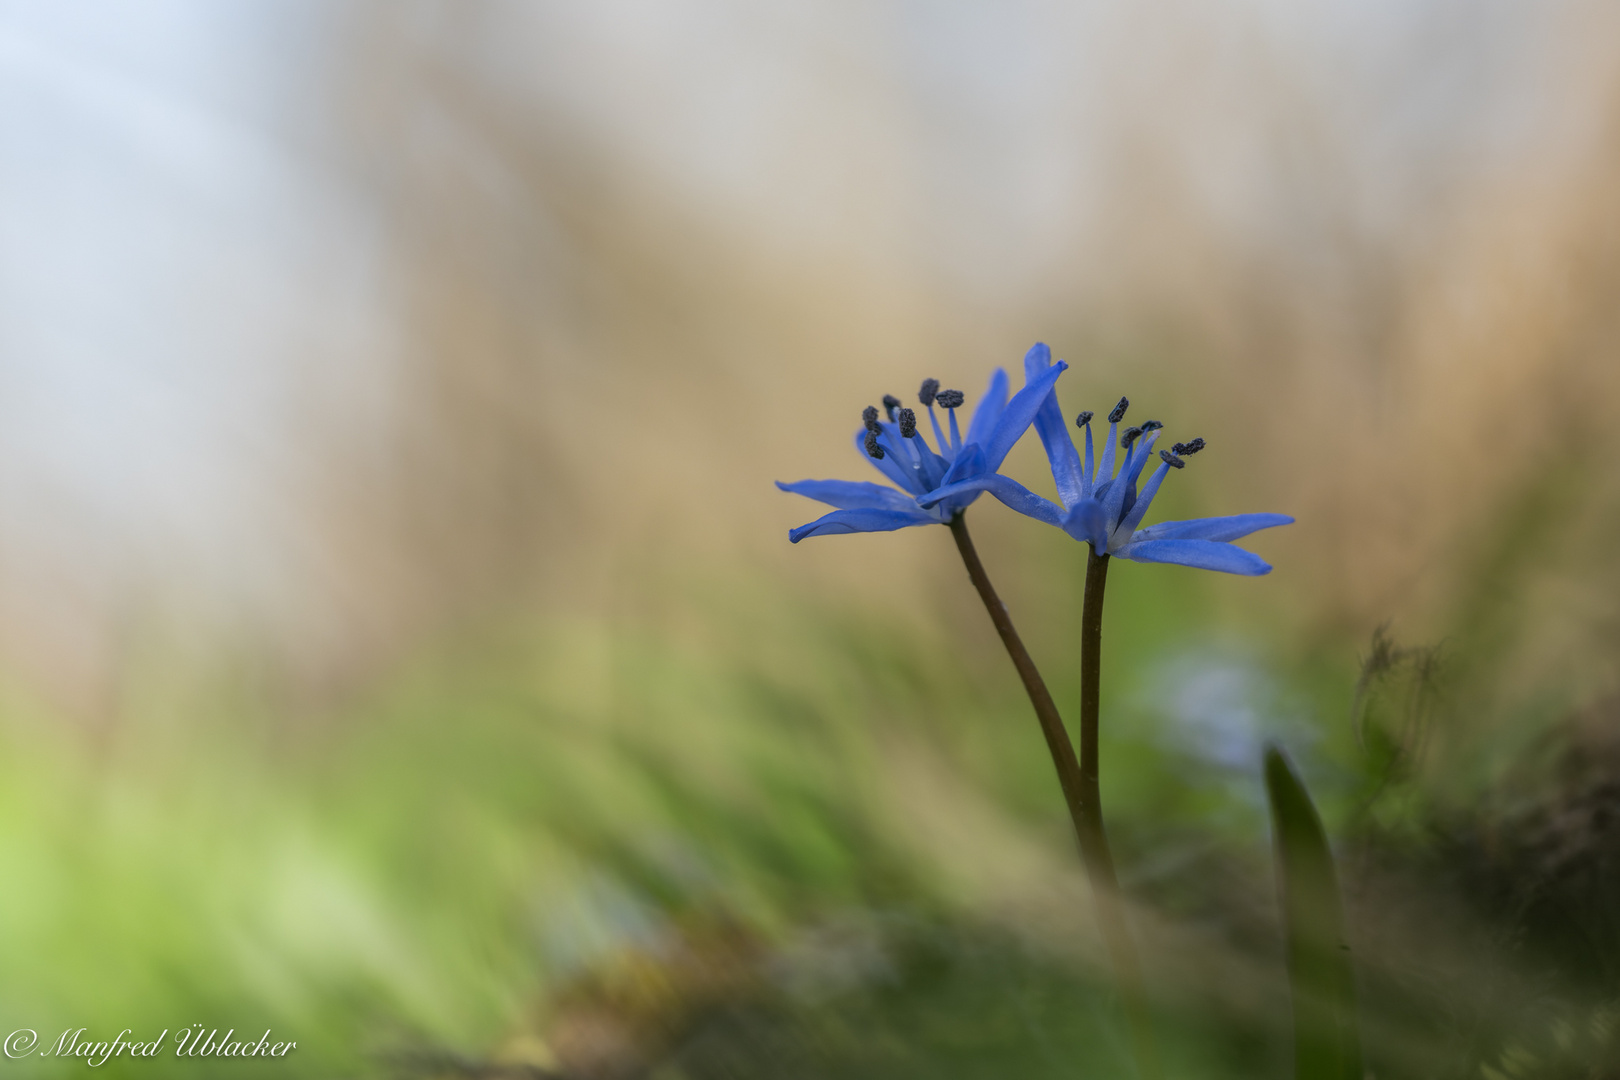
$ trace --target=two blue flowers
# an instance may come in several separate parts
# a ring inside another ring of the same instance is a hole
[[[1055,383],[1068,365],[1052,361],[1048,347],[1038,343],[1025,355],[1025,386],[1010,398],[1007,373],[997,368],[963,436],[957,416],[966,396],[926,379],[917,397],[934,435],[934,447],[919,428],[917,411],[886,395],[882,409],[867,407],[855,446],[895,486],[843,480],[806,480],[777,486],[835,507],[835,511],[789,532],[794,543],[808,536],[895,530],[916,525],[947,524],[986,491],[1015,511],[1057,527],[1075,539],[1090,544],[1093,552],[1139,562],[1170,563],[1237,574],[1261,575],[1272,569],[1261,558],[1230,543],[1254,532],[1293,522],[1288,515],[1259,513],[1142,525],[1151,503],[1170,473],[1205,446],[1201,438],[1153,453],[1163,426],[1155,420],[1120,430],[1129,404],[1123,397],[1108,415],[1108,433],[1099,453],[1094,445],[1093,412],[1080,412],[1075,423],[1084,433],[1084,457],[1076,448],[1056,398]],[[1043,498],[999,471],[1009,451],[1033,424],[1047,453],[1060,504]]]

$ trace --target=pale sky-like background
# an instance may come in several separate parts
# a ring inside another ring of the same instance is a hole
[[[735,473],[753,507],[778,505],[761,481],[796,469],[767,448],[785,416],[795,416],[794,450],[827,425],[835,388],[874,361],[822,345],[856,337],[881,308],[898,326],[870,347],[966,339],[1014,365],[1043,313],[1105,328],[1154,303],[1197,307],[1202,290],[1253,271],[1311,325],[1322,365],[1378,371],[1383,291],[1446,278],[1482,220],[1513,239],[1580,227],[1547,223],[1609,150],[1616,101],[1614,11],[1597,2],[1266,2],[931,4],[578,3],[368,4],[164,2],[125,6],[72,2],[0,4],[0,599],[7,663],[73,680],[114,662],[122,631],[158,609],[183,622],[309,634],[326,649],[364,622],[432,624],[443,598],[390,606],[399,581],[478,575],[501,544],[431,558],[391,552],[412,495],[459,491],[484,469],[383,482],[447,379],[480,386],[446,438],[529,394],[538,413],[511,422],[556,462],[557,507],[608,544],[638,544],[646,526],[589,506],[607,486],[626,504],[668,496],[660,512],[712,515],[714,485],[675,499],[669,488],[726,467],[728,440],[678,386],[632,402],[621,396],[686,374],[724,386],[715,405],[769,467]],[[512,501],[496,492],[446,511],[445,536],[528,528],[497,522]],[[650,345],[623,346],[623,326],[702,326],[641,381]],[[779,341],[735,342],[758,325],[827,328],[789,361]],[[589,462],[648,461],[645,498],[628,472]],[[894,380],[911,379],[916,357],[897,356]],[[735,265],[736,283],[716,286],[715,265]],[[756,309],[749,281],[777,300]],[[396,568],[357,586],[374,563]]]

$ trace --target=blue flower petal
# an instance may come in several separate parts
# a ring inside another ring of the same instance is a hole
[[[1115,451],[1118,435],[1118,426],[1116,422],[1110,422],[1107,436],[1098,462],[1097,471],[1093,478],[1094,488],[1099,487],[1112,479],[1114,475]]]
[[[943,503],[948,505],[965,495],[987,491],[1015,511],[1052,525],[1060,525],[1064,516],[1063,508],[1037,495],[1010,478],[997,473],[985,473],[941,488],[918,499],[916,504],[927,507]]]
[[[1118,523],[1129,517],[1138,500],[1137,480],[1150,457],[1150,452],[1160,433],[1156,430],[1135,440],[1121,465],[1119,481],[1126,484],[1117,514],[1112,518],[1116,523],[1114,531],[1118,531]]]
[[[885,422],[883,426],[892,442],[917,448],[923,460],[925,477],[928,487],[936,486],[940,479],[949,468],[950,460],[935,452],[926,439],[920,427],[913,438],[908,440],[899,434],[898,424]]]
[[[1294,518],[1288,515],[1271,513],[1251,513],[1240,515],[1162,522],[1141,530],[1135,536],[1136,541],[1183,539],[1193,539],[1213,541],[1229,541],[1241,538],[1257,531],[1294,523]]]
[[[1162,462],[1151,477],[1114,531],[1111,542],[1122,546],[1132,541],[1134,531],[1145,515],[1154,497],[1160,488],[1171,467],[1168,462]]]
[[[1049,347],[1044,343],[1037,342],[1028,350],[1024,359],[1024,374],[1026,384],[1036,378],[1051,365],[1051,352]]]
[[[1228,543],[1189,539],[1151,540],[1134,542],[1115,552],[1119,557],[1138,562],[1168,563],[1241,575],[1265,575],[1273,568],[1258,556]]]
[[[1106,485],[1106,491],[1098,491],[1096,497],[1102,504],[1106,522],[1106,529],[1111,532],[1117,525],[1123,515],[1128,499],[1134,499],[1134,488],[1125,474],[1122,462],[1121,473]]]
[[[1009,389],[1009,379],[1004,369],[997,368],[992,375],[985,393],[975,409],[966,438],[966,442],[976,442],[982,446],[987,445],[990,436],[1007,405]]]
[[[1060,498],[1066,507],[1073,507],[1088,494],[1089,485],[1054,391],[1047,396],[1036,413],[1034,424],[1047,454]],[[1050,349],[1045,344],[1038,344],[1029,350],[1024,362],[1026,383],[1034,381],[1051,365]]]
[[[1160,434],[1160,430],[1155,430],[1138,438],[1133,444],[1133,450],[1134,456],[1127,462],[1128,468],[1122,467],[1122,471],[1126,473],[1130,484],[1134,486],[1137,482],[1141,473],[1152,456],[1151,452]]]
[[[914,469],[886,449],[884,458],[878,460],[867,453],[865,446],[867,431],[863,428],[855,433],[854,439],[857,450],[860,455],[902,489],[914,495],[921,494],[925,489],[921,484]]]
[[[987,466],[992,471],[998,469],[1013,446],[1030,426],[1059,375],[1069,366],[1061,360],[1039,374],[1037,378],[1028,382],[1009,402],[999,419],[988,443],[984,444]]]
[[[1074,539],[1091,544],[1096,552],[1105,553],[1107,549],[1106,519],[1102,505],[1096,498],[1086,498],[1075,504],[1068,512],[1061,524],[1064,531]]]
[[[993,471],[987,467],[984,451],[978,444],[971,443],[964,446],[941,481],[941,486],[951,485],[980,474]]]
[[[952,461],[955,456],[955,450],[946,436],[940,424],[933,406],[929,404],[928,409],[929,417],[939,450],[939,455],[948,462]]]
[[[903,469],[916,478],[916,491],[926,491],[938,486],[949,464],[931,452],[920,435],[909,440],[901,435],[898,424],[890,422],[881,422],[884,435],[880,439],[880,444],[887,454],[895,458]]]
[[[792,483],[776,482],[780,490],[805,496],[840,509],[884,509],[905,510],[914,506],[914,500],[896,489],[874,483],[840,480],[807,480]]]
[[[837,510],[807,524],[790,530],[788,539],[795,544],[808,536],[890,531],[916,525],[941,524],[940,519],[913,508],[909,510],[865,509]]]
[[[1092,426],[1089,422],[1085,427],[1085,451],[1083,472],[1084,486],[1084,494],[1089,495],[1094,494],[1094,485],[1093,481],[1094,471],[1093,435]]]

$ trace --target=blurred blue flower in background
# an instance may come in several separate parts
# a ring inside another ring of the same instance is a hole
[[[916,412],[888,394],[882,399],[887,420],[871,405],[863,413],[864,428],[855,434],[856,447],[899,488],[866,482],[835,480],[806,480],[776,485],[784,491],[801,494],[837,508],[834,512],[790,531],[789,538],[795,544],[807,536],[895,530],[916,525],[947,524],[986,488],[968,486],[970,482],[994,475],[1009,452],[1051,398],[1052,386],[1067,365],[1061,361],[1033,368],[1026,362],[1026,386],[1008,401],[1008,376],[998,367],[972,418],[964,441],[955,412],[966,400],[961,391],[939,389],[938,380],[926,379],[919,390],[919,403],[926,408],[939,450],[935,452],[918,428]],[[948,412],[948,438],[933,407],[937,404]],[[948,494],[921,504],[921,497],[947,490]]]
[[[1163,425],[1154,420],[1118,431],[1130,402],[1123,397],[1110,413],[1107,439],[1095,464],[1090,411],[1079,413],[1076,423],[1086,433],[1083,464],[1067,429],[1054,392],[1041,401],[1033,421],[1046,449],[1062,506],[1040,497],[1010,478],[989,472],[949,480],[916,500],[922,507],[943,506],[985,490],[1016,511],[1064,529],[1071,537],[1091,544],[1093,552],[1141,562],[1170,563],[1243,575],[1262,575],[1272,568],[1261,559],[1229,542],[1257,531],[1293,522],[1288,515],[1261,513],[1160,523],[1143,529],[1138,528],[1169,471],[1185,467],[1184,459],[1205,447],[1201,437],[1159,453],[1160,464],[1139,491],[1138,484]],[[1060,361],[1053,365],[1048,346],[1037,343],[1025,357],[1026,383],[1031,388],[1067,366]],[[1116,447],[1125,451],[1116,473]]]

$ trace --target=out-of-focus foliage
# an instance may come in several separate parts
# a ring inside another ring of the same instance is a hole
[[[1127,1069],[1050,763],[942,529],[786,543],[809,508],[770,482],[865,469],[847,440],[861,407],[932,376],[970,389],[1040,339],[1073,365],[1058,390],[1067,414],[1117,401],[1210,444],[1154,508],[1162,518],[1277,509],[1300,521],[1253,544],[1278,570],[1241,582],[1164,567],[1117,567],[1106,612],[1104,793],[1173,1075],[1286,1075],[1289,1015],[1258,761],[1269,737],[1294,749],[1340,857],[1369,1070],[1380,1077],[1608,1075],[1616,1055],[1616,589],[1620,203],[1620,27],[1607,4],[1098,3],[949,9],[896,5],[161,5],[136,15],[59,3],[0,7],[0,825],[0,1011],[18,1027],[147,1033],[191,1023],[284,1031],[300,1043],[278,1074],[563,1070],[574,1076],[1115,1076]],[[971,512],[982,555],[1064,707],[1074,701],[1080,563],[1075,545],[983,501]],[[1027,439],[1007,468],[1045,493],[1040,449]],[[53,1075],[83,1066],[33,1057],[16,1067]]]
[[[1357,1080],[1364,1076],[1353,959],[1349,945],[1333,852],[1318,814],[1293,765],[1280,748],[1272,746],[1265,753],[1265,778],[1272,819],[1279,900],[1293,1014],[1294,1074],[1297,1080]]]

